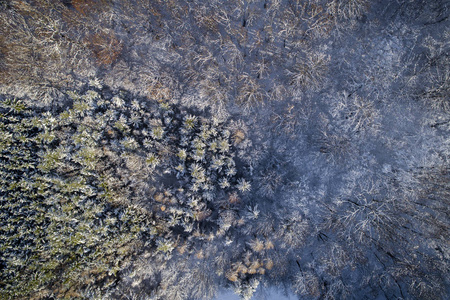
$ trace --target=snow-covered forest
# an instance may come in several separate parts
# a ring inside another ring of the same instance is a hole
[[[443,0],[0,0],[0,299],[151,299],[155,300],[220,299],[223,290],[230,290],[243,299],[271,299],[267,291],[275,289],[301,299],[448,299],[450,295],[450,1]]]

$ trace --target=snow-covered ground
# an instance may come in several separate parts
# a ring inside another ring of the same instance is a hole
[[[254,299],[447,299],[450,294],[450,234],[450,2],[443,0],[116,0],[17,1],[0,1],[0,149],[1,211],[0,270],[0,292],[5,284],[9,293],[26,297],[31,293],[23,290],[24,284],[48,297],[67,297],[72,294],[122,299],[207,299],[224,287],[235,286],[238,294]],[[216,299],[239,299],[233,291],[223,290]],[[273,286],[283,286],[296,293],[286,296]],[[23,114],[24,102],[31,110]]]
[[[298,297],[291,293],[287,295],[279,290],[274,288],[258,288],[251,300],[297,300]],[[241,298],[232,291],[228,290],[224,290],[219,292],[219,294],[213,300],[241,300]]]

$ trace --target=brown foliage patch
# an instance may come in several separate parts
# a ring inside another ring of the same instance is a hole
[[[99,32],[88,37],[87,40],[88,47],[90,48],[95,57],[98,64],[107,66],[112,64],[118,58],[122,51],[123,47],[122,42],[118,40],[116,36],[113,33]]]
[[[99,12],[104,9],[107,5],[109,1],[107,0],[72,0],[71,3],[75,9],[77,11],[81,14],[85,16],[91,15]]]

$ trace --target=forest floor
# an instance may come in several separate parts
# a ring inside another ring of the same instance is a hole
[[[279,299],[276,290],[303,299],[445,299],[449,297],[450,227],[450,2],[442,0],[344,0],[231,0],[227,1],[131,0],[8,1],[0,1],[0,115],[1,121],[0,296],[7,299],[100,298],[109,299],[223,299],[230,288],[243,299]]]

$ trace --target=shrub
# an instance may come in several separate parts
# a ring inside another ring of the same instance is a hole
[[[344,93],[342,97],[340,97],[332,103],[333,107],[331,113],[335,120],[340,120],[340,124],[345,131],[353,133],[363,133],[368,132],[375,133],[379,130],[380,124],[380,120],[379,111],[373,102],[357,95],[349,95],[348,93]]]
[[[326,74],[329,59],[326,55],[322,54],[318,54],[309,54],[304,60],[298,61],[294,67],[294,71],[288,71],[288,73],[291,77],[291,83],[294,87],[299,88],[310,88],[315,89],[319,88]]]
[[[335,163],[341,163],[345,161],[354,150],[349,136],[343,133],[330,133],[323,131],[319,139],[320,151],[322,153],[324,153],[329,161]]]
[[[353,19],[360,18],[367,10],[369,6],[369,2],[366,0],[332,0],[328,5],[327,9],[328,13],[338,18],[347,19]]]
[[[450,101],[448,97],[450,90],[450,72],[448,69],[443,71],[437,72],[437,75],[431,76],[432,81],[431,83],[420,96],[424,99],[426,104],[430,106],[434,110],[446,112],[450,112]]]
[[[118,58],[122,51],[123,46],[121,41],[119,41],[115,35],[110,32],[106,32],[102,31],[92,35],[87,38],[86,42],[88,46],[91,50],[95,57],[98,64],[101,65],[108,66],[115,62]]]

